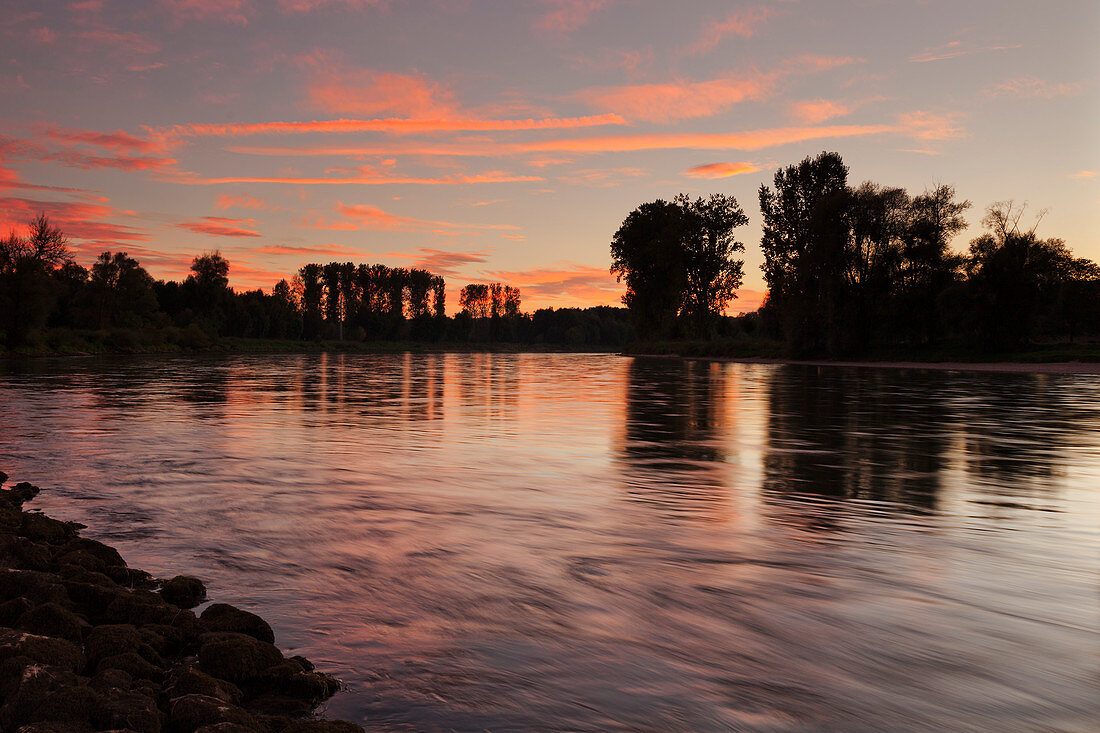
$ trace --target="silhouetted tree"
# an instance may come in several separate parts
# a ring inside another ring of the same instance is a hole
[[[153,288],[153,278],[132,258],[124,252],[112,253],[108,251],[101,254],[92,266],[89,285],[97,328],[106,328],[120,325],[139,326],[157,310],[158,304]]]
[[[9,348],[25,343],[30,333],[45,324],[57,296],[50,273],[71,259],[67,239],[60,229],[50,224],[48,217],[43,212],[29,223],[29,236],[22,237],[11,231],[7,239],[0,240],[0,307]]]
[[[768,306],[775,310],[784,335],[795,351],[839,350],[840,314],[844,298],[846,246],[848,241],[847,210],[848,206],[847,169],[838,153],[824,153],[778,171],[774,177],[774,191],[763,184],[758,192],[763,221],[762,249],[764,256],[763,270],[769,290]]]
[[[684,208],[676,203],[659,199],[642,205],[630,212],[614,235],[611,244],[612,264],[610,270],[620,282],[626,282],[626,292],[622,299],[632,315],[639,336],[649,338],[671,336],[687,285],[684,242],[686,237],[687,224]]]
[[[697,337],[711,336],[716,321],[731,300],[736,297],[736,290],[741,286],[743,274],[743,260],[735,260],[733,254],[744,251],[744,244],[734,239],[734,229],[745,225],[749,220],[734,197],[721,194],[712,194],[707,198],[698,198],[693,201],[681,193],[675,200],[685,213],[684,263],[686,286],[682,302],[682,312],[692,320]]]

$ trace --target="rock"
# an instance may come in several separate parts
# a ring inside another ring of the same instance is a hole
[[[37,664],[57,667],[71,672],[75,672],[84,668],[86,663],[85,657],[78,646],[68,641],[35,635],[20,631],[0,628],[0,661],[16,657],[24,657]]]
[[[70,671],[51,666],[31,665],[26,667],[18,682],[17,688],[9,694],[0,714],[0,726],[5,730],[12,730],[23,724],[52,721],[70,721],[87,723],[95,701],[95,692],[89,687],[82,684],[82,680]]]
[[[144,637],[134,625],[121,624],[117,625],[102,625],[94,628],[85,640],[85,653],[91,667],[97,667],[102,659],[127,652],[135,652],[146,661],[157,667],[165,667],[166,663],[157,651],[146,642]]]
[[[241,708],[212,697],[196,694],[189,694],[172,700],[167,728],[170,733],[189,733],[203,727],[228,723],[239,726],[251,731],[258,730],[257,722],[253,716]]]
[[[218,679],[203,672],[194,666],[187,665],[174,670],[164,690],[169,700],[189,694],[197,694],[222,700],[228,703],[239,704],[243,698],[242,692],[233,684],[227,681]]]
[[[27,599],[22,597],[18,597],[0,604],[0,626],[7,627],[14,627],[17,620],[25,613],[34,608],[34,604]]]
[[[108,609],[114,601],[126,592],[107,579],[110,585],[102,585],[97,583],[66,581],[63,586],[76,610],[94,622],[102,622]]]
[[[75,538],[58,549],[56,556],[61,557],[70,553],[81,551],[97,559],[107,567],[125,567],[126,563],[116,549],[96,540],[85,538]]]
[[[49,602],[62,603],[67,599],[67,592],[56,576],[42,572],[23,570],[5,570],[0,572],[0,601],[10,600],[19,597],[25,597],[36,605]]]
[[[162,715],[154,699],[141,693],[120,689],[113,689],[99,695],[99,704],[92,716],[92,721],[99,730],[122,729],[130,730],[136,733],[160,733],[162,729]]]
[[[339,682],[331,676],[303,670],[297,665],[288,661],[268,668],[261,673],[256,683],[256,688],[264,692],[293,698],[305,701],[312,706],[330,697],[339,690]]]
[[[17,620],[16,627],[35,634],[67,640],[76,644],[81,644],[83,639],[83,631],[87,623],[68,610],[55,603],[45,603],[26,612]]]
[[[20,505],[34,498],[40,491],[39,487],[33,485],[28,482],[20,482],[13,486],[9,491],[10,495],[18,501]]]
[[[50,569],[51,562],[48,546],[33,542],[27,538],[12,534],[0,535],[0,559],[7,567],[29,570],[45,571]]]
[[[263,730],[263,727],[258,728],[248,727],[234,723],[230,723],[226,722],[213,725],[207,725],[200,728],[196,729],[195,733],[254,733],[258,730]]]
[[[139,634],[144,642],[161,656],[166,658],[180,655],[184,648],[186,639],[184,631],[174,626],[166,624],[150,624],[142,626],[139,630]]]
[[[156,582],[152,575],[144,571],[129,568],[121,566],[108,566],[105,573],[118,584],[131,589],[150,589],[156,586]]]
[[[274,634],[269,624],[257,615],[237,608],[228,604],[213,604],[203,611],[199,618],[201,623],[206,630],[212,632],[224,632],[245,634],[264,642],[273,643],[275,639]]]
[[[356,724],[345,721],[313,720],[293,720],[285,727],[281,729],[278,733],[365,733],[363,728]]]
[[[71,565],[81,567],[89,571],[104,574],[108,566],[104,561],[87,551],[82,549],[77,549],[61,554],[55,556],[55,561],[59,566],[64,565]]]
[[[162,669],[152,664],[134,651],[129,651],[102,658],[96,666],[96,674],[113,669],[124,671],[136,680],[148,680],[158,683],[162,681],[165,675]]]
[[[205,586],[199,579],[187,576],[177,576],[164,582],[159,592],[167,602],[184,609],[190,609],[202,603],[206,598],[207,592]]]
[[[126,690],[131,688],[133,684],[133,677],[128,673],[119,669],[108,668],[96,673],[91,679],[90,684],[96,690],[102,692],[112,689],[121,689]]]
[[[127,593],[121,593],[108,605],[103,614],[104,621],[115,624],[130,624],[137,625],[169,623],[174,616],[178,609],[169,605],[156,593],[138,590]]]
[[[21,726],[15,733],[93,733],[93,729],[90,724],[76,723],[71,721],[67,722],[42,722]],[[115,732],[118,733],[129,733],[127,732]]]
[[[283,662],[283,655],[274,645],[243,634],[233,633],[213,633],[203,635],[199,655],[200,666],[203,671],[212,676],[238,684],[251,682],[257,679],[263,671]]]
[[[76,536],[76,528],[72,523],[60,521],[39,513],[24,513],[19,531],[22,536],[37,542],[47,542],[53,544],[58,544]]]

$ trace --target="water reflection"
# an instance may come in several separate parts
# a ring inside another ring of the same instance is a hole
[[[329,704],[332,713],[401,729],[923,730],[1085,728],[1099,713],[1093,692],[1100,464],[1100,383],[1090,378],[728,364],[601,355],[396,354],[49,360],[0,367],[0,468],[52,488],[35,503],[117,543],[132,564],[160,573],[187,571],[206,578],[215,598],[257,609],[273,620],[280,642],[342,675],[349,687]]]

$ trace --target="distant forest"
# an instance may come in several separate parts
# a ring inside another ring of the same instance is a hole
[[[1100,335],[1100,266],[1073,255],[1061,239],[1043,239],[1023,223],[1025,208],[1006,201],[989,206],[981,222],[987,231],[971,241],[967,253],[953,252],[950,242],[967,227],[962,214],[972,206],[947,185],[917,194],[869,182],[849,187],[847,168],[837,153],[824,153],[777,171],[772,185],[759,188],[766,299],[759,311],[734,318],[725,315],[742,283],[744,246],[734,235],[749,220],[734,197],[718,194],[692,200],[685,195],[643,204],[629,214],[611,240],[612,272],[626,285],[625,308],[547,308],[524,313],[520,290],[505,283],[472,283],[461,289],[458,312],[448,317],[444,277],[423,270],[350,263],[307,264],[265,293],[260,290],[237,292],[229,286],[230,263],[217,251],[198,255],[183,282],[156,280],[126,252],[103,252],[88,270],[73,261],[64,233],[40,214],[23,237],[14,232],[0,242],[0,334],[8,349],[38,351],[204,349],[227,337],[275,340],[412,342],[462,344],[506,343],[571,347],[618,347],[660,342],[718,342],[746,346],[766,344],[787,355],[857,355],[884,348],[921,350],[949,344],[992,351],[1019,348],[1035,341],[1071,341]]]

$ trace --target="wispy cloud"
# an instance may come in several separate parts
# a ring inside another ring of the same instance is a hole
[[[1089,170],[1081,170],[1069,175],[1068,177],[1074,179],[1092,179],[1097,176],[1097,172]]]
[[[520,287],[525,300],[543,304],[578,306],[619,304],[624,289],[606,269],[573,263],[565,262],[543,267],[517,271],[491,271],[486,273],[490,278],[515,285]]]
[[[236,219],[207,216],[198,221],[185,222],[179,223],[177,227],[197,233],[215,236],[240,237],[259,237],[259,233],[249,228],[255,226],[255,219]]]
[[[421,119],[401,118],[345,119],[314,121],[207,124],[188,124],[149,129],[150,135],[163,139],[202,137],[236,137],[258,135],[283,135],[324,133],[339,134],[372,132],[404,134],[449,132],[554,130],[625,124],[626,120],[616,113],[576,117],[532,119]]]
[[[335,219],[320,215],[304,216],[296,222],[298,226],[305,228],[352,231],[363,230],[398,231],[420,231],[438,234],[449,235],[464,231],[469,232],[498,230],[513,231],[518,230],[518,226],[505,224],[484,224],[431,220],[393,214],[370,204],[346,204],[338,201],[333,210],[339,217]]]
[[[923,63],[947,60],[973,54],[1010,50],[1021,48],[1023,44],[1004,45],[970,46],[960,41],[953,41],[942,45],[926,49],[911,56],[908,61],[915,63]]]
[[[541,177],[512,175],[500,172],[491,172],[482,174],[435,177],[388,176],[371,174],[343,177],[250,176],[218,177],[206,177],[196,174],[180,174],[167,179],[177,183],[192,185],[211,185],[245,183],[288,184],[307,186],[318,185],[460,185],[469,184],[531,182],[545,180]]]
[[[984,93],[989,97],[1008,96],[1026,98],[1034,98],[1050,99],[1067,96],[1074,96],[1080,94],[1084,85],[1080,83],[1058,83],[1050,82],[1031,76],[1022,76],[1007,80],[987,89]]]
[[[756,34],[757,28],[778,12],[769,6],[759,5],[735,11],[722,20],[709,22],[703,29],[696,41],[685,49],[686,53],[696,55],[708,52],[716,47],[726,38],[732,35],[749,38]]]
[[[839,117],[847,116],[851,111],[848,104],[835,100],[818,99],[800,101],[792,103],[790,108],[791,116],[797,121],[804,124],[818,124]]]
[[[610,5],[611,0],[539,0],[546,10],[536,20],[535,27],[541,30],[559,33],[567,33],[575,30],[586,24],[596,12]]]
[[[525,141],[477,141],[465,143],[454,143],[364,146],[345,147],[327,146],[291,148],[238,146],[228,148],[230,152],[271,156],[337,156],[348,157],[393,154],[453,156],[505,156],[542,153],[559,153],[572,155],[682,149],[750,151],[813,140],[918,132],[920,126],[930,127],[933,120],[924,113],[913,113],[912,118],[900,124],[807,126],[770,128],[730,133],[637,133]],[[322,182],[342,182],[323,178]],[[520,180],[542,180],[538,178],[523,178]]]
[[[265,200],[251,196],[247,194],[219,194],[215,202],[215,207],[219,209],[237,208],[258,209],[260,210],[274,208],[268,204]]]
[[[693,167],[684,171],[684,175],[700,178],[714,179],[723,178],[752,173],[760,170],[760,167],[744,162],[717,162]]]

